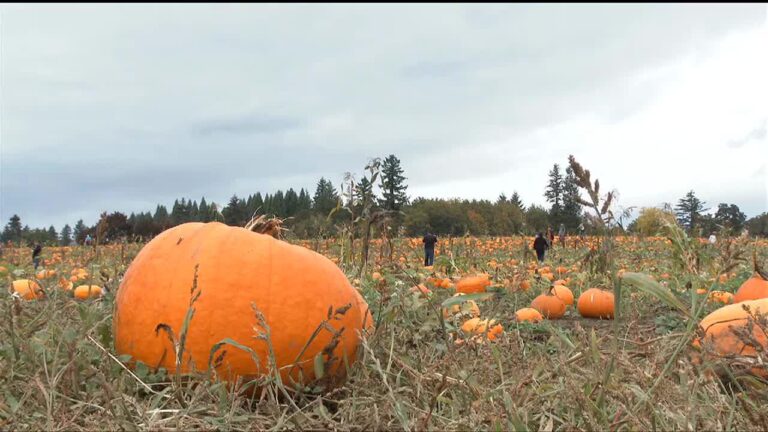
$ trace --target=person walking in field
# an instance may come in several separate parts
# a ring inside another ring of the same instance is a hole
[[[545,240],[549,241],[548,242],[549,247],[552,247],[554,242],[554,232],[551,227],[552,226],[548,226],[547,228]]]
[[[558,231],[559,241],[561,245],[561,247],[565,248],[565,240],[566,230],[564,224],[561,223]]]
[[[32,256],[34,268],[36,271],[40,263],[42,248],[40,244],[38,243],[33,250],[33,254]]]
[[[428,231],[423,238],[425,257],[425,267],[432,266],[434,262],[434,253],[435,245],[438,241],[437,236]]]
[[[545,252],[550,247],[546,239],[543,235],[544,234],[540,232],[536,234],[535,239],[533,243],[533,249],[535,250],[539,264],[544,264]]]

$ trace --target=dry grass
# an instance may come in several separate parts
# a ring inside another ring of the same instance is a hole
[[[360,283],[377,321],[376,333],[367,338],[345,385],[322,396],[292,393],[273,380],[258,397],[236,394],[225,385],[201,379],[171,380],[142,366],[130,373],[112,353],[111,322],[114,290],[98,301],[76,302],[64,292],[50,287],[48,299],[28,303],[8,296],[3,299],[0,350],[0,429],[21,430],[210,430],[214,429],[283,430],[613,430],[765,430],[768,414],[764,407],[768,391],[764,383],[752,383],[748,391],[729,392],[687,359],[692,331],[681,314],[648,296],[627,293],[620,323],[580,319],[571,308],[565,319],[537,324],[517,324],[512,319],[515,310],[528,305],[537,293],[500,291],[492,298],[479,303],[484,317],[499,319],[506,333],[495,343],[454,345],[457,323],[442,320],[439,304],[452,293],[438,289],[430,299],[420,298],[407,290],[420,278],[417,265],[383,267],[384,283],[365,279]],[[658,249],[651,263],[643,250],[620,252],[623,259],[650,273],[661,272],[670,254]],[[489,258],[472,251],[456,249],[453,263],[462,269],[481,265]],[[90,260],[91,268],[120,273],[125,264],[106,261]],[[600,279],[592,275],[577,275],[573,288],[575,293]],[[727,288],[733,290],[750,272],[746,263]],[[517,257],[519,250],[499,251],[499,259]],[[558,256],[567,260],[584,251],[574,250]],[[418,263],[418,249],[412,254]]]

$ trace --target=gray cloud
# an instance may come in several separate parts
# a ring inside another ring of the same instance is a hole
[[[130,212],[148,210],[182,196],[223,202],[230,196],[290,187],[313,188],[320,175],[337,183],[344,171],[360,171],[369,157],[396,153],[403,162],[412,189],[450,195],[456,190],[448,181],[475,185],[507,173],[518,183],[493,185],[491,194],[530,187],[526,200],[540,199],[548,167],[571,152],[586,153],[588,148],[571,148],[570,137],[554,144],[547,141],[563,125],[586,116],[617,125],[656,102],[675,81],[670,75],[649,73],[685,58],[706,58],[724,37],[761,26],[766,18],[764,5],[416,5],[346,5],[148,4],[95,6],[85,5],[0,5],[1,100],[0,161],[0,221],[18,212],[29,225],[73,223],[76,216],[92,223],[102,206]],[[479,197],[487,191],[476,185],[465,195]]]

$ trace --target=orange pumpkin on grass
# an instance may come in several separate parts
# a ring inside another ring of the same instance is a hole
[[[474,276],[465,277],[460,280],[456,283],[456,292],[468,294],[473,293],[477,293],[486,292],[486,287],[490,285],[490,281],[488,275],[480,275]]]
[[[565,315],[566,307],[566,303],[550,291],[549,293],[538,295],[532,302],[530,307],[538,311],[547,319],[558,319]]]
[[[614,296],[613,292],[596,288],[590,288],[582,293],[579,298],[577,304],[577,308],[581,316],[586,318],[609,319],[614,319]]]
[[[185,223],[165,231],[144,246],[129,267],[117,293],[113,325],[116,352],[149,365],[163,367],[171,373],[187,373],[193,368],[207,371],[212,347],[228,338],[251,349],[259,360],[254,361],[251,353],[224,344],[227,354],[216,368],[219,377],[230,382],[241,376],[246,380],[268,375],[270,354],[267,342],[257,336],[266,332],[253,309],[260,311],[270,332],[275,361],[284,383],[299,382],[307,383],[315,379],[314,358],[320,354],[326,363],[325,376],[338,382],[346,375],[345,364],[354,364],[363,326],[365,303],[338,267],[325,257],[308,249],[283,242],[272,237],[216,222],[208,223]],[[181,370],[176,370],[174,346],[162,329],[166,324],[178,338],[190,304],[193,282],[197,285],[199,296],[193,304],[194,315],[189,325]],[[325,328],[313,335],[325,322],[336,334]],[[327,346],[333,359],[323,352]]]

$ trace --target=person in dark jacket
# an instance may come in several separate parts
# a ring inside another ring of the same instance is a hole
[[[33,256],[32,254],[34,268],[36,271],[38,267],[40,262],[42,249],[41,245],[38,243],[33,250]]]
[[[539,263],[543,264],[544,260],[545,252],[549,247],[549,244],[546,239],[542,232],[537,233],[533,244],[533,248],[536,252]]]
[[[434,262],[434,251],[435,245],[438,240],[436,236],[430,232],[427,232],[423,239],[425,255],[425,266],[432,266]]]

